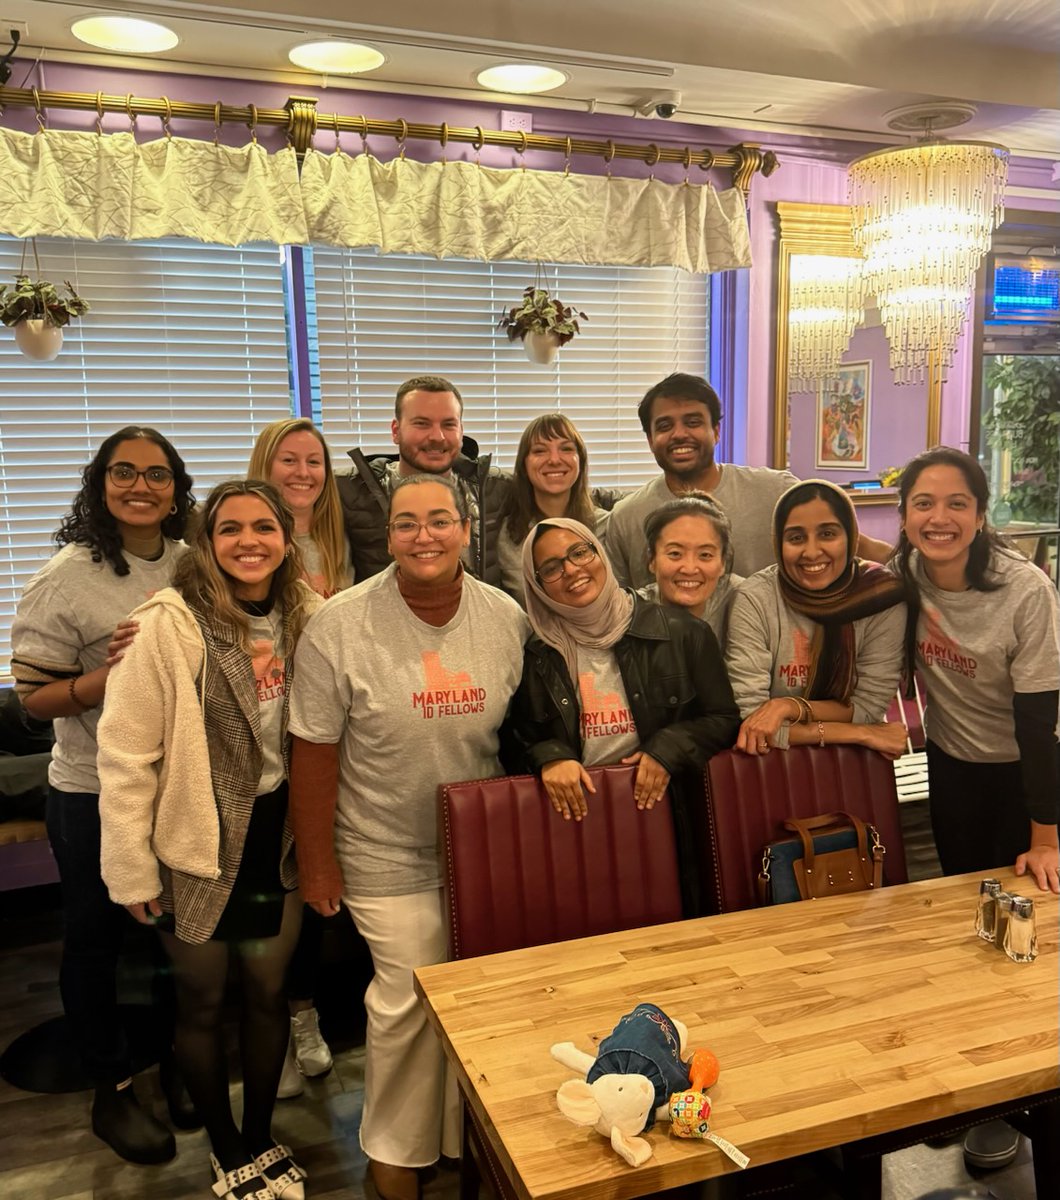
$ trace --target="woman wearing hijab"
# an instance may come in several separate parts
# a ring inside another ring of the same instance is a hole
[[[513,730],[530,768],[540,775],[552,806],[566,819],[581,820],[589,810],[587,795],[595,791],[586,767],[621,762],[637,765],[634,793],[638,808],[650,810],[672,781],[697,778],[709,756],[731,745],[738,725],[738,713],[715,636],[708,625],[678,610],[659,606],[621,588],[595,534],[574,519],[555,517],[538,523],[522,550],[527,611],[534,634],[526,648],[522,682],[513,703]],[[678,786],[672,796],[681,862],[683,901],[690,916],[700,909],[697,862],[691,832],[691,809]]]
[[[810,480],[790,488],[778,501],[773,515],[773,537],[777,563],[750,577],[738,590],[729,618],[727,665],[743,720],[735,747],[752,755],[791,745],[845,743],[867,745],[892,759],[904,752],[906,732],[900,722],[883,723],[883,716],[896,690],[902,667],[906,609],[904,584],[889,573],[854,556],[859,534],[850,497],[830,483]]]

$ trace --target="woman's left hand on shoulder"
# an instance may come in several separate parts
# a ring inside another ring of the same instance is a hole
[[[1060,852],[1056,845],[1040,844],[1031,846],[1029,850],[1018,857],[1015,864],[1015,871],[1018,876],[1029,874],[1033,876],[1040,890],[1060,893]]]
[[[638,766],[634,786],[634,798],[638,809],[650,810],[666,791],[670,778],[670,773],[659,763],[645,752],[640,751],[621,760],[625,764]]]

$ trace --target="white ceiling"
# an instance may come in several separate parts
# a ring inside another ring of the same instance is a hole
[[[287,63],[287,50],[310,35],[368,40],[388,56],[383,68],[352,80],[331,77],[331,85],[379,91],[423,92],[482,99],[474,74],[484,66],[510,59],[554,62],[571,75],[563,88],[525,102],[632,115],[639,101],[661,89],[681,92],[680,120],[764,131],[900,140],[886,131],[885,113],[900,105],[936,97],[976,102],[979,113],[960,135],[999,141],[1017,152],[1060,158],[1060,3],[1053,0],[541,0],[359,0],[356,6],[329,0],[251,0],[220,6],[159,0],[117,0],[97,6],[70,0],[0,0],[0,41],[13,24],[23,33],[22,60],[43,51],[46,59],[270,79],[295,85],[322,80]],[[91,51],[68,32],[75,19],[104,11],[156,17],[178,32],[180,44],[163,55],[120,57]]]

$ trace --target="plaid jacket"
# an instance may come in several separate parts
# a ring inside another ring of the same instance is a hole
[[[183,940],[198,944],[210,938],[229,898],[238,870],[262,768],[260,713],[251,661],[232,626],[211,625],[202,613],[192,608],[206,647],[201,684],[201,692],[214,795],[220,824],[219,878],[205,878],[162,867],[163,906],[176,914],[176,934]],[[288,710],[290,689],[294,672],[294,657],[289,619],[285,616],[283,631],[286,660],[282,714],[285,767],[289,768]],[[280,867],[281,882],[288,891],[298,884],[289,819],[284,825]]]

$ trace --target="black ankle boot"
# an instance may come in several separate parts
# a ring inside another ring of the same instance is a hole
[[[175,1157],[176,1147],[172,1133],[140,1106],[131,1084],[120,1089],[112,1085],[102,1085],[96,1088],[92,1109],[92,1127],[95,1134],[104,1141],[124,1160],[140,1164],[155,1164],[168,1161]]]
[[[166,1054],[161,1059],[159,1065],[159,1076],[161,1088],[166,1101],[171,1124],[176,1128],[183,1131],[197,1130],[202,1127],[202,1121],[184,1085],[182,1074],[173,1054]]]

